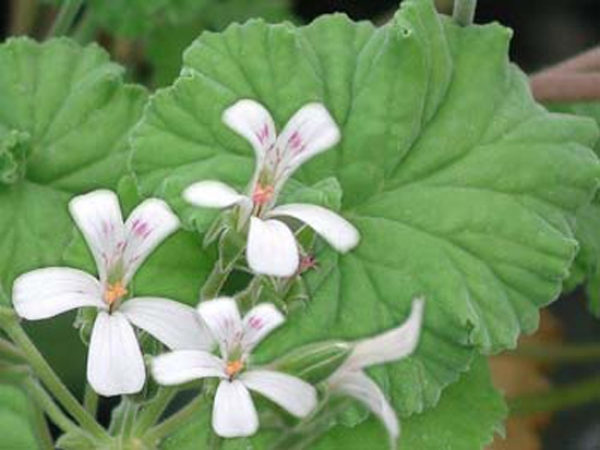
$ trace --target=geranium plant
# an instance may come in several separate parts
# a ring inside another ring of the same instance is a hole
[[[592,232],[584,235],[600,180],[600,164],[593,150],[598,140],[598,124],[588,118],[550,112],[534,100],[528,78],[507,58],[511,31],[498,24],[474,25],[475,0],[456,0],[453,18],[439,13],[432,0],[404,0],[392,19],[380,27],[335,13],[297,27],[286,4],[226,5],[216,1],[178,1],[114,2],[68,0],[52,2],[58,12],[48,38],[13,37],[0,44],[0,324],[0,386],[0,426],[9,448],[114,449],[423,449],[483,449],[501,429],[508,410],[501,393],[492,387],[486,356],[514,348],[520,335],[537,329],[540,309],[556,299],[568,277],[572,286],[597,274]],[[198,36],[183,54],[155,57],[152,48],[177,26]],[[155,78],[136,75],[139,41],[145,43]],[[131,66],[127,73],[92,39],[96,39]],[[575,274],[570,278],[572,262],[583,245]],[[53,338],[44,340],[37,334],[43,325]],[[533,91],[549,90],[542,77]],[[272,22],[247,17],[266,15]]]

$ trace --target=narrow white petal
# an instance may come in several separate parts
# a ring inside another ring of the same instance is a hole
[[[90,193],[74,197],[69,204],[69,210],[75,222],[82,233],[95,259],[99,272],[100,279],[105,280],[106,273],[110,264],[112,264],[120,253],[126,234],[118,198],[114,192],[106,190],[98,190]]]
[[[269,112],[259,103],[253,100],[248,99],[244,99],[239,101],[225,111],[223,115],[223,119],[224,123],[240,135],[249,141],[253,147],[257,158],[257,165],[261,164],[265,154],[271,146],[273,146],[276,140],[276,129],[272,118]]]
[[[358,369],[370,366],[399,360],[411,354],[418,345],[422,322],[424,306],[424,300],[418,299],[413,301],[412,311],[408,319],[399,327],[372,338],[363,340],[358,342],[350,356],[344,363],[344,367]]]
[[[240,194],[234,189],[228,185],[218,181],[213,181],[209,180],[195,183],[189,186],[184,190],[183,195],[184,199],[191,204],[196,206],[210,208],[227,208],[249,199],[245,196]]]
[[[334,146],[339,142],[341,135],[338,127],[328,111],[322,104],[314,103],[309,103],[300,109],[289,121],[280,135],[277,141],[277,146],[284,149],[287,161],[288,176],[302,164],[316,155]]]
[[[298,378],[279,372],[264,370],[254,370],[243,373],[240,379],[248,388],[261,394],[277,404],[296,417],[305,417],[311,413],[315,408],[317,404],[317,394],[316,390],[313,386]]]
[[[271,211],[270,216],[289,216],[297,219],[305,223],[315,230],[322,237],[334,248],[338,251],[344,253],[352,249],[358,245],[360,238],[358,230],[344,218],[337,214],[325,208],[316,205],[304,204],[289,204],[278,207]]]
[[[384,424],[390,436],[391,440],[395,442],[398,438],[400,434],[400,426],[396,414],[378,385],[362,372],[345,372],[341,375],[332,377],[331,388],[339,392],[350,396],[358,400],[367,406]]]
[[[213,336],[218,342],[220,346],[222,356],[226,358],[230,350],[240,339],[242,335],[242,322],[237,304],[234,299],[224,297],[218,299],[201,302],[198,306],[198,311],[201,317],[211,332]]]
[[[179,227],[180,222],[170,208],[164,201],[157,199],[148,199],[143,202],[134,209],[128,218],[125,224],[127,234],[123,257],[126,272],[125,281],[130,280],[134,275],[138,267],[142,264],[152,251]]]
[[[242,382],[238,380],[231,381],[223,380],[220,383],[215,396],[212,421],[214,431],[218,435],[225,438],[231,438],[251,436],[257,432],[258,428],[258,416],[249,392]]]
[[[257,305],[253,308],[244,316],[243,323],[243,331],[242,346],[247,354],[266,336],[273,330],[283,324],[285,320],[283,314],[272,304],[265,303]]]
[[[143,357],[133,329],[124,315],[119,312],[115,312],[111,314],[101,311],[96,320],[92,333],[88,357],[87,372],[88,381],[94,390],[99,394],[105,396],[111,396],[137,393],[143,388],[145,380],[145,369]]]
[[[203,350],[208,351],[212,349],[214,341],[210,333],[203,324],[202,320],[195,309],[186,305],[170,300],[158,298],[147,298],[137,298],[126,301],[119,309],[134,325],[148,332],[172,350]]]
[[[226,378],[224,361],[209,353],[200,351],[186,350],[180,350],[161,355],[153,359],[151,366],[152,374],[158,383],[164,385],[176,385],[192,381],[197,379],[211,377]]]
[[[251,221],[246,253],[249,266],[255,273],[280,277],[288,277],[293,275],[297,270],[299,266],[299,258],[297,246],[295,238],[290,229],[282,222],[275,220],[270,220],[264,221],[252,216]]]
[[[36,320],[48,318],[76,308],[93,306],[104,309],[105,305],[102,300],[102,287],[97,279],[86,273],[75,269],[65,268],[44,268],[25,273],[16,279],[13,286],[12,300],[17,314],[25,319]]]

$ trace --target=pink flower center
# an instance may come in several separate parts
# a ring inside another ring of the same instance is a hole
[[[270,185],[264,186],[257,184],[252,195],[252,201],[257,205],[264,205],[270,202],[274,195],[274,187]]]

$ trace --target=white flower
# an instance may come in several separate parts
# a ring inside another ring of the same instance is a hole
[[[358,245],[359,233],[350,223],[335,213],[322,207],[308,204],[291,204],[275,207],[276,198],[285,182],[299,166],[316,155],[334,146],[340,139],[339,129],[323,105],[314,103],[307,104],[295,113],[278,137],[271,114],[260,103],[246,99],[239,101],[224,112],[223,119],[226,124],[252,144],[256,157],[256,170],[247,195],[242,195],[231,187],[218,181],[204,181],[193,184],[184,191],[184,198],[191,204],[202,207],[229,208],[238,205],[241,211],[240,227],[245,226],[250,216],[249,234],[246,255],[249,266],[255,273],[283,277],[291,276],[298,271],[300,259],[295,238],[288,226],[274,217],[291,217],[308,225],[338,251],[346,252]]]
[[[194,309],[174,301],[158,298],[136,298],[123,302],[128,292],[128,285],[138,268],[157,245],[178,228],[179,221],[164,202],[154,199],[147,200],[138,206],[124,223],[117,197],[113,192],[101,190],[73,198],[70,204],[70,212],[92,252],[98,269],[99,279],[77,269],[52,267],[31,271],[19,277],[15,282],[13,290],[13,303],[18,314],[25,319],[34,320],[49,318],[70,310],[82,307],[96,307],[99,311],[92,330],[87,368],[87,377],[90,384],[98,394],[107,396],[134,393],[141,390],[145,381],[144,360],[132,325],[146,331],[170,348],[177,349],[209,349],[212,343],[209,333],[203,326]]]
[[[373,338],[363,340],[356,343],[349,357],[335,373],[328,379],[327,383],[331,391],[354,397],[365,405],[382,420],[390,436],[391,441],[395,443],[400,435],[400,429],[399,422],[393,409],[385,397],[379,386],[366,375],[363,369],[370,366],[396,361],[406,357],[414,351],[418,343],[421,328],[424,304],[424,300],[418,299],[413,302],[413,306],[410,316],[403,325]]]
[[[159,356],[152,362],[152,373],[156,380],[162,385],[175,385],[202,378],[215,377],[221,379],[215,396],[212,420],[213,428],[218,435],[226,438],[250,436],[258,430],[258,416],[249,391],[254,391],[271,400],[296,417],[306,417],[317,405],[317,396],[315,388],[298,378],[276,371],[260,369],[247,369],[251,352],[264,337],[284,322],[284,316],[271,304],[261,304],[255,307],[242,319],[234,299],[221,298],[214,300],[203,302],[198,306],[198,311],[219,344],[220,357],[204,351],[177,351]]]

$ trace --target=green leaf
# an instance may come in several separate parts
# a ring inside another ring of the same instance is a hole
[[[580,284],[586,282],[586,290],[589,301],[590,311],[600,318],[600,196],[597,194],[591,204],[583,206],[577,213],[577,222],[576,237],[581,247],[574,264],[571,275],[566,286],[566,290],[571,290]],[[550,105],[550,109],[557,112],[568,113],[591,118],[600,124],[600,103],[576,103],[574,104],[556,104]],[[595,149],[596,154],[600,154],[600,141],[597,141]]]
[[[30,402],[25,393],[15,386],[7,384],[0,384],[0,432],[2,436],[0,444],[0,449],[12,450],[13,449],[39,449],[40,445],[36,437],[36,433],[34,424],[35,418],[34,406]]]
[[[508,410],[502,396],[493,388],[486,359],[480,358],[469,372],[461,377],[459,381],[445,390],[438,404],[435,408],[401,421],[402,432],[398,448],[403,449],[434,450],[475,450],[482,449],[493,440],[494,434],[503,432],[503,420],[507,417]],[[373,417],[353,430],[343,426],[338,426],[323,439],[310,448],[316,450],[332,450],[342,448],[346,450],[388,450],[388,438],[382,425]]]
[[[408,316],[412,299],[420,294],[427,298],[423,338],[415,356],[377,372],[379,383],[389,391],[397,410],[406,416],[436,403],[443,387],[455,381],[468,366],[475,350],[490,353],[514,346],[520,333],[536,330],[539,308],[556,299],[577,249],[573,226],[576,211],[589,202],[600,175],[598,160],[589,148],[597,139],[598,129],[592,121],[550,114],[532,100],[526,77],[507,60],[510,31],[496,24],[462,28],[436,14],[429,0],[408,0],[392,23],[379,29],[367,23],[356,23],[341,15],[326,16],[305,27],[271,26],[259,20],[229,27],[223,34],[205,33],[185,52],[183,74],[172,87],[155,94],[134,139],[133,167],[143,194],[164,196],[180,214],[188,227],[204,230],[208,212],[185,205],[180,193],[190,183],[204,179],[219,179],[243,190],[254,168],[252,148],[220,121],[223,110],[241,98],[256,98],[271,111],[279,130],[304,103],[323,101],[341,127],[343,140],[337,147],[313,159],[294,178],[307,185],[335,176],[343,189],[342,214],[360,229],[361,246],[344,257],[325,250],[319,257],[321,268],[308,279],[314,294],[307,309],[290,317],[290,322],[260,348],[272,357],[304,343],[333,339],[358,339],[398,325]]]
[[[58,264],[65,246],[71,235],[72,223],[67,210],[67,204],[72,195],[101,187],[116,187],[117,181],[124,174],[128,148],[127,141],[130,129],[140,116],[146,97],[142,89],[122,84],[122,68],[109,62],[107,54],[95,45],[82,48],[65,39],[53,40],[40,44],[28,39],[11,39],[0,46],[0,179],[5,155],[19,153],[15,160],[19,166],[18,179],[12,179],[9,184],[0,183],[0,282],[8,293],[14,276],[34,268]]]

